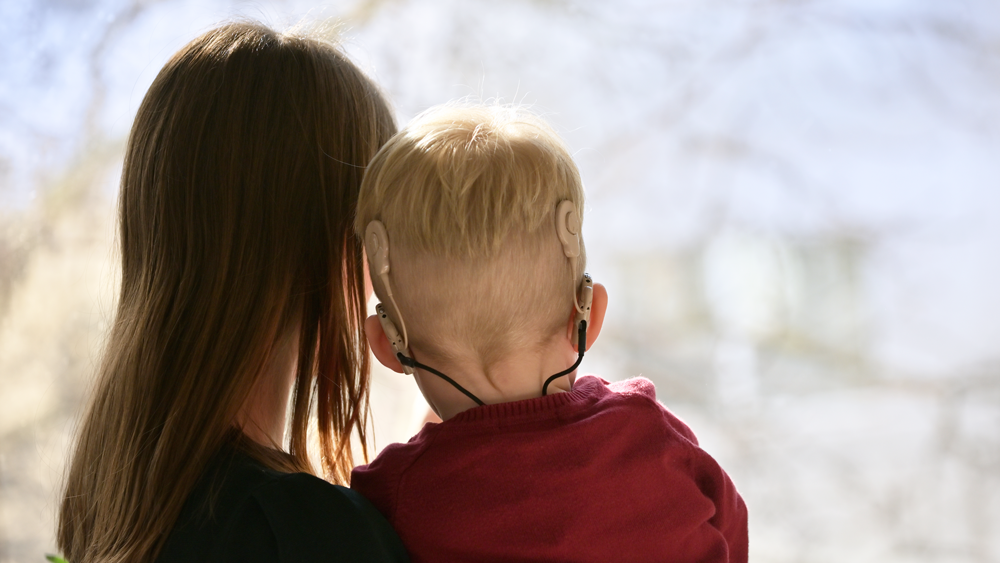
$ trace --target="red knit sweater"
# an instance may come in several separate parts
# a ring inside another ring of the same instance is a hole
[[[406,444],[390,444],[371,464],[354,469],[351,486],[367,497],[395,527],[415,562],[490,561],[659,562],[747,562],[748,539],[746,506],[728,476],[703,449],[687,426],[656,401],[653,384],[642,377],[614,384],[590,376],[579,379],[571,392],[521,401],[473,408],[441,424],[428,424]]]

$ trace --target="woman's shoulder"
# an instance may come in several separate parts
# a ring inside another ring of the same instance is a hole
[[[345,487],[331,484],[312,475],[301,473],[283,475],[256,488],[251,497],[267,519],[270,529],[275,535],[283,554],[282,561],[328,560],[334,552],[344,561],[408,561],[402,544],[388,522],[362,495]],[[290,558],[284,557],[284,553],[295,554]]]
[[[389,524],[365,498],[355,492],[305,473],[285,474],[268,469],[244,454],[236,454],[219,470],[209,471],[190,496],[178,522],[157,561],[163,563],[178,561],[237,561],[241,563],[317,561],[409,561],[404,548]]]

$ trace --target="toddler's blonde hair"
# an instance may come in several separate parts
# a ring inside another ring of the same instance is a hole
[[[577,261],[573,272],[555,233],[556,206],[565,199],[574,203],[582,220],[584,194],[579,172],[565,145],[549,125],[522,107],[450,104],[426,110],[395,136],[374,156],[363,179],[354,230],[362,237],[370,220],[382,220],[389,236],[392,290],[408,329],[411,346],[419,346],[433,356],[460,353],[470,346],[481,359],[488,375],[491,363],[515,346],[538,345],[563,328],[568,320],[577,283],[585,267],[585,253]],[[380,282],[375,279],[376,294],[386,296]]]

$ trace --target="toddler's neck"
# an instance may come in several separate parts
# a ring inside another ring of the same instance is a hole
[[[541,396],[543,383],[551,376],[568,368],[576,361],[577,353],[565,338],[554,338],[545,346],[516,351],[487,366],[474,354],[422,355],[419,350],[412,351],[417,360],[447,375],[486,404],[494,404],[512,402]],[[432,408],[444,421],[462,412],[478,405],[450,384],[432,373],[417,368],[415,376],[422,393]],[[552,382],[548,388],[548,394],[569,391],[575,378],[575,371]]]

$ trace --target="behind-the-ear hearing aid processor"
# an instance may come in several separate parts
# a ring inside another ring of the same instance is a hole
[[[581,322],[585,323],[589,323],[590,314],[593,300],[593,281],[589,274],[584,273],[581,283],[575,296],[575,304],[576,312],[574,320],[572,333],[570,335],[571,340],[575,341],[578,337],[577,333]]]
[[[365,241],[369,264],[369,272],[377,275],[381,281],[387,295],[398,313],[398,307],[395,303],[388,275],[390,271],[388,234],[384,225],[381,221],[373,220],[366,226]],[[400,322],[402,329],[401,350],[405,350],[408,346],[408,342],[405,324],[400,315]],[[380,313],[379,317],[383,322],[383,328],[388,319],[386,315]],[[391,330],[398,335],[394,325]]]
[[[383,330],[397,357],[400,355],[407,356],[407,348],[404,341],[395,326],[389,318],[382,303],[376,304],[376,312]],[[402,362],[404,373],[411,375],[414,373],[413,368],[407,364]]]
[[[403,331],[402,337],[389,317],[384,306],[380,303],[376,305],[376,310],[381,326],[395,353],[400,358],[408,357],[408,341],[405,324],[394,299],[388,276],[390,271],[388,234],[384,225],[381,221],[375,220],[369,223],[366,228],[365,241],[369,263],[369,272],[378,276],[386,293],[393,305],[399,318]],[[414,373],[413,366],[401,360],[404,373],[410,375]]]

